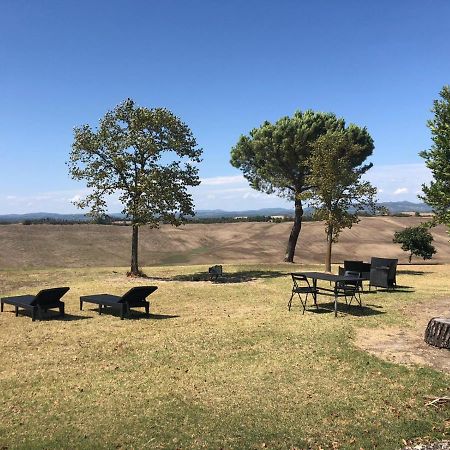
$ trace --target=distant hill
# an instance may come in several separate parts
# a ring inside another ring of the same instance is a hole
[[[279,208],[266,208],[262,209],[254,210],[227,211],[218,209],[216,210],[198,210],[194,213],[196,218],[212,218],[244,216],[248,217],[263,216],[272,216],[281,215],[290,216],[294,214],[293,209]]]
[[[243,210],[227,211],[218,209],[214,210],[196,210],[196,218],[202,219],[205,218],[237,217],[274,216],[280,215],[287,216],[293,216],[294,212],[293,209],[281,208],[265,208],[256,210]],[[90,221],[91,219],[84,214],[62,214],[42,212],[36,213],[0,215],[0,222],[7,223],[18,223],[29,220],[51,219],[65,221]],[[396,214],[404,212],[415,212],[426,213],[431,212],[431,208],[427,205],[423,203],[415,203],[407,201],[400,201],[398,202],[382,202],[377,205],[386,207],[392,214]],[[124,219],[123,215],[119,213],[114,213],[109,216],[120,219]],[[312,213],[312,209],[307,207],[304,210],[306,214]]]
[[[30,220],[51,219],[67,221],[88,221],[90,220],[86,215],[82,214],[62,214],[42,212],[35,213],[19,214],[14,214],[0,215],[0,222],[8,222],[15,223],[22,222],[26,220]]]
[[[266,209],[252,210],[245,210],[227,211],[218,209],[216,210],[200,210],[196,211],[196,218],[211,218],[244,216],[248,217],[263,216],[274,216],[279,215],[290,216],[294,216],[294,210],[285,208],[264,208]],[[407,201],[401,201],[397,202],[381,202],[377,205],[385,207],[393,214],[405,212],[413,212],[428,213],[432,211],[431,207],[423,203],[415,203]],[[303,209],[305,214],[310,214],[314,209],[307,207]]]
[[[397,202],[381,202],[377,205],[387,207],[391,213],[412,212],[428,213],[432,211],[432,208],[428,205],[424,203],[415,203],[407,201],[399,201]]]

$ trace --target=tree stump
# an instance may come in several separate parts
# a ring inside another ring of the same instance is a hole
[[[450,349],[450,319],[446,318],[433,318],[429,322],[425,332],[425,342],[436,347],[441,348],[445,348]]]

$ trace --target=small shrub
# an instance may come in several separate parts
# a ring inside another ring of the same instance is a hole
[[[426,225],[420,225],[416,227],[408,227],[403,230],[395,232],[393,242],[401,244],[401,249],[409,253],[409,262],[410,264],[413,255],[424,258],[424,260],[431,259],[436,250],[432,243],[433,237]]]

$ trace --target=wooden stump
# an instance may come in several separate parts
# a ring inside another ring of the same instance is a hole
[[[450,319],[446,318],[434,318],[430,320],[430,321],[425,332],[425,342],[431,345],[435,346],[439,348],[445,348],[450,349]]]

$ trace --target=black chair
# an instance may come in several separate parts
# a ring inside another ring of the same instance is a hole
[[[9,304],[15,306],[15,315],[18,316],[19,308],[26,310],[31,311],[32,321],[35,321],[37,316],[42,320],[42,312],[45,312],[50,309],[58,308],[62,317],[64,314],[64,303],[60,300],[70,288],[68,287],[59,287],[57,288],[53,288],[41,290],[36,296],[30,295],[25,295],[9,297],[5,297],[1,299],[1,312],[4,312],[4,304]]]
[[[119,310],[121,320],[123,320],[126,312],[130,312],[130,307],[144,307],[147,316],[149,316],[150,303],[145,299],[151,294],[158,289],[156,286],[140,286],[138,287],[134,287],[122,296],[118,296],[107,294],[98,294],[83,296],[80,297],[80,310],[82,310],[84,302],[91,303],[99,305],[99,314],[102,314],[102,310],[108,307]]]
[[[211,281],[217,281],[219,277],[222,277],[223,275],[223,269],[222,265],[215,265],[211,267],[210,266],[208,270],[209,274],[209,277]]]
[[[344,269],[348,271],[360,272],[360,277],[365,281],[369,281],[370,277],[371,263],[366,263],[362,261],[358,260],[344,260]],[[362,289],[362,285],[361,283],[361,287]]]
[[[361,264],[362,266],[363,262],[362,260],[344,260],[344,266],[345,270],[355,271],[360,272]]]
[[[370,282],[370,286],[381,287],[387,289],[392,289],[396,287],[396,274],[398,259],[393,259],[373,257],[371,259]]]
[[[362,290],[362,281],[345,280],[337,282],[336,287],[339,294],[343,294],[347,305],[351,305],[353,299],[355,299],[360,306],[362,306],[361,299],[360,291]],[[339,275],[347,276],[350,277],[361,278],[361,273],[359,272],[346,270],[339,266]],[[350,297],[350,301],[348,301],[348,297]]]
[[[292,304],[292,300],[295,294],[297,294],[300,300],[301,305],[303,309],[302,315],[305,312],[307,299],[309,294],[312,294],[314,298],[314,302],[317,306],[316,298],[315,297],[317,293],[317,289],[311,286],[306,276],[298,274],[291,274],[293,283],[291,296],[288,305],[288,310],[290,311]],[[301,294],[305,294],[305,298],[303,301]]]

